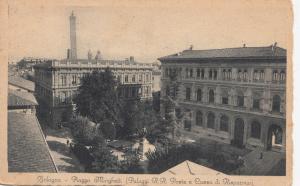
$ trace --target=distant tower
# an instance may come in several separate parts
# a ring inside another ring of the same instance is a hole
[[[77,55],[76,38],[76,16],[74,16],[74,12],[72,10],[72,13],[70,17],[70,45],[71,49],[70,54],[70,59],[77,59]]]

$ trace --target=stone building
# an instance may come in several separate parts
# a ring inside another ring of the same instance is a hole
[[[166,98],[168,94],[175,99],[179,106],[176,110],[176,113],[184,113],[184,128],[190,135],[202,137],[251,149],[257,149],[285,151],[286,137],[286,113],[286,50],[275,45],[263,47],[245,47],[205,50],[194,50],[191,48],[175,54],[159,58],[162,64],[161,93],[162,99],[161,112],[164,117],[165,111],[163,102]],[[174,76],[177,87],[175,91],[172,84],[174,84]]]
[[[67,121],[72,110],[73,106],[72,99],[76,93],[76,91],[80,85],[81,78],[94,71],[103,71],[108,67],[111,69],[115,77],[121,82],[119,96],[125,99],[147,99],[152,98],[152,93],[151,89],[152,83],[152,64],[147,64],[137,63],[133,61],[126,60],[122,61],[110,60],[95,60],[79,59],[74,62],[67,59],[65,60],[57,61],[53,61],[41,64],[35,66],[35,93],[40,105],[38,110],[45,115],[54,126],[61,122]]]

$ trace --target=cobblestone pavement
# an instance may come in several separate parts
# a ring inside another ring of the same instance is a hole
[[[43,131],[45,132],[47,142],[51,152],[50,152],[58,169],[59,172],[84,172],[84,168],[79,162],[75,155],[69,151],[69,148],[67,144],[67,140],[71,141],[72,137],[72,136],[68,128],[56,129],[47,128]]]

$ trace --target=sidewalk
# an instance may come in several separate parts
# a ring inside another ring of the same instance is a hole
[[[47,128],[43,131],[45,132],[46,140],[50,149],[50,152],[58,169],[59,172],[84,172],[84,168],[73,154],[69,152],[69,148],[67,145],[67,138],[71,142],[72,137],[71,133],[68,128],[64,128],[55,130],[50,128]]]

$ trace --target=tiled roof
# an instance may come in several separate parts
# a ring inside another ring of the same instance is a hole
[[[9,84],[25,89],[29,91],[34,92],[35,86],[34,82],[30,81],[18,76],[9,76],[8,81]]]
[[[8,93],[8,106],[23,106],[38,105],[38,104],[33,94],[28,92],[15,91],[11,91],[11,89]]]
[[[21,113],[9,112],[8,115],[8,166],[9,172],[58,172],[55,166],[52,158],[50,154],[49,149],[45,140],[39,123],[35,115]]]
[[[282,48],[274,46],[268,46],[266,47],[250,47],[228,48],[221,49],[199,50],[185,50],[181,52],[167,56],[159,58],[159,60],[178,59],[199,59],[220,58],[242,58],[269,57],[286,57],[286,50]]]
[[[170,175],[208,175],[214,176],[219,175],[225,175],[225,174],[220,172],[195,163],[187,160],[173,167],[162,173],[160,174],[165,176]]]

